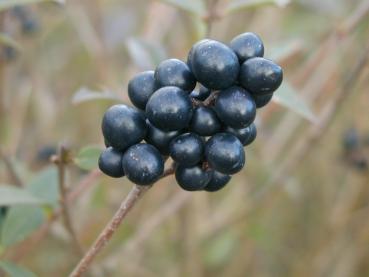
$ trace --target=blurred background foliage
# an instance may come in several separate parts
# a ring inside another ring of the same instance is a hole
[[[242,32],[251,31],[260,35],[265,42],[266,56],[280,63],[285,69],[285,82],[276,95],[274,103],[258,113],[258,139],[247,151],[248,163],[244,171],[233,178],[229,186],[219,193],[187,193],[180,190],[171,176],[155,185],[129,216],[112,241],[94,263],[90,276],[369,276],[369,177],[367,164],[369,144],[369,69],[366,63],[369,55],[369,0],[223,0],[217,1],[185,0],[76,0],[70,1],[0,0],[0,207],[0,269],[9,276],[67,276],[79,259],[79,253],[60,215],[61,195],[66,200],[75,230],[82,247],[86,249],[94,240],[132,186],[127,180],[104,178],[96,168],[97,157],[103,146],[100,124],[101,118],[107,107],[118,102],[129,103],[126,91],[127,81],[140,71],[154,68],[163,59],[173,57],[185,60],[191,45],[205,36],[209,25],[209,10],[212,15],[210,37],[225,42]],[[66,196],[60,188],[60,172],[66,172]],[[60,144],[68,149],[63,156],[59,150]],[[66,164],[66,168],[60,168],[60,160]]]

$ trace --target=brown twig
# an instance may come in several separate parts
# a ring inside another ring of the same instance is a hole
[[[152,186],[143,186],[135,185],[125,199],[124,199],[119,208],[110,221],[105,227],[93,244],[69,276],[74,277],[82,276],[82,275],[88,268],[91,264],[96,255],[104,248],[121,224],[123,220],[129,212],[142,197]],[[163,173],[160,179],[162,179],[173,174],[175,170],[175,165],[173,162]]]
[[[221,16],[220,15],[217,11],[217,7],[219,0],[209,0],[208,2],[207,13],[204,17],[203,19],[206,23],[206,37],[210,37],[212,29],[213,23],[217,20],[219,20]]]
[[[101,233],[82,259],[69,276],[72,277],[77,277],[81,276],[88,268],[97,254],[104,248],[120,225],[125,217],[143,195],[149,190],[151,186],[143,186],[135,185],[125,199],[124,199],[119,208],[111,220]]]
[[[67,202],[67,195],[68,191],[65,182],[65,177],[66,165],[68,162],[69,151],[63,146],[60,146],[58,156],[56,162],[58,169],[58,180],[60,193],[60,197],[61,213],[64,223],[65,227],[67,230],[71,238],[77,253],[82,256],[84,251],[77,237],[77,235],[73,226],[69,209],[69,206]]]

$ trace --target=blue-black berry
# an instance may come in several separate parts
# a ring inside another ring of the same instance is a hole
[[[241,64],[245,61],[251,58],[258,57],[263,57],[264,53],[264,46],[262,41],[259,36],[253,33],[249,32],[238,35],[230,42],[230,47],[236,54]]]
[[[207,99],[210,95],[211,94],[211,90],[207,88],[202,85],[200,85],[198,89],[191,92],[190,97],[200,101],[203,101]]]
[[[239,81],[242,86],[249,91],[254,94],[269,94],[274,92],[281,85],[283,78],[283,72],[281,67],[273,62],[269,60],[262,58],[253,58],[244,62],[241,67],[239,77]]]
[[[204,190],[209,192],[213,192],[218,191],[225,187],[229,182],[231,180],[231,176],[226,174],[221,173],[213,169],[211,178],[208,184],[205,186]]]
[[[210,167],[222,173],[227,174],[234,174],[240,171],[244,167],[245,163],[245,154],[243,146],[236,136],[228,133],[218,133],[210,138],[207,142],[205,148],[205,155]]]
[[[109,143],[109,145],[119,150],[124,150],[129,147],[143,140],[144,136],[145,138],[147,128],[144,115],[142,113],[135,109],[122,104],[120,105],[115,105],[109,108],[105,113],[102,122],[102,130],[104,137]]]
[[[221,124],[215,112],[211,107],[206,107],[200,106],[196,108],[195,107],[193,114],[190,124],[190,131],[202,136],[210,136],[218,132],[221,128]]]
[[[122,177],[124,176],[124,172],[122,163],[123,153],[111,147],[107,147],[101,154],[99,158],[98,164],[101,171],[105,173],[107,175],[111,177],[117,178]]]
[[[136,107],[142,110],[145,110],[147,102],[151,96],[156,90],[158,88],[154,76],[154,71],[145,71],[138,74],[129,81],[128,86],[128,94],[131,101]]]
[[[224,89],[229,87],[234,84],[238,76],[240,67],[238,59],[234,51],[224,44],[213,40],[208,40],[199,44],[192,50],[191,59],[192,71],[198,81],[206,87],[210,89]]]
[[[128,179],[134,183],[140,185],[149,185],[153,183],[158,180],[163,173],[164,169],[164,161],[159,151],[153,146],[149,144],[137,144],[132,146],[124,153],[122,161],[123,169]]]
[[[215,111],[218,116],[225,124],[234,128],[243,128],[249,125],[254,121],[256,114],[256,106],[254,100],[248,92],[242,88],[237,86],[234,86],[227,89],[221,91],[218,96],[215,105]]]
[[[176,168],[175,175],[175,177],[177,182],[182,189],[189,191],[198,191],[204,189],[209,182],[210,182],[212,174],[212,170],[204,169],[200,166],[187,167],[180,165]]]
[[[188,125],[192,116],[192,104],[189,95],[181,89],[173,86],[168,86],[170,87],[165,87],[158,90],[152,95],[147,104],[146,109],[146,114],[151,123],[157,127],[163,130],[170,131],[185,129]]]
[[[245,128],[239,129],[237,129],[227,126],[224,131],[228,133],[232,134],[238,138],[244,147],[252,143],[255,139],[257,135],[257,131],[256,127],[254,123],[252,123],[252,124]]]
[[[180,88],[185,91],[191,91],[195,88],[196,84],[196,80],[187,64],[184,62],[177,59],[169,59],[164,61],[159,64],[155,71],[155,78],[157,83],[159,87],[170,86],[175,86]]]
[[[203,156],[204,147],[204,143],[203,139],[199,136],[193,133],[187,133],[179,136],[173,139],[170,144],[170,155],[174,161],[182,165],[187,166],[192,166],[198,164],[201,160]]]

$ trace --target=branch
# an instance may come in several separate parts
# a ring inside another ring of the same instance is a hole
[[[145,186],[135,185],[121,204],[118,210],[114,215],[110,221],[105,227],[93,244],[87,252],[82,259],[69,276],[70,277],[77,277],[81,276],[88,268],[91,264],[93,260],[96,256],[106,245],[110,240],[125,218],[129,212],[142,197],[152,186]],[[159,180],[164,178],[173,174],[175,170],[175,165],[173,162],[170,167],[165,170]]]
[[[58,176],[60,195],[61,214],[64,222],[65,227],[67,230],[71,238],[77,253],[82,256],[84,251],[77,237],[77,235],[73,226],[70,213],[69,208],[67,201],[67,190],[65,182],[65,167],[68,162],[68,158],[69,152],[64,146],[61,146],[58,154],[56,162],[58,169]]]

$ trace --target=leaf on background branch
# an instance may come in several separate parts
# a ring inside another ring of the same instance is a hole
[[[10,277],[38,277],[34,273],[23,267],[15,264],[11,262],[7,261],[0,261],[0,268]]]
[[[72,98],[72,103],[76,105],[80,104],[84,102],[96,100],[106,100],[121,101],[121,98],[116,94],[111,91],[107,90],[99,91],[95,91],[85,87],[81,87],[81,88],[77,90]]]
[[[166,3],[175,7],[181,9],[185,11],[193,14],[199,16],[203,15],[206,11],[205,5],[203,1],[204,0],[159,0],[162,2]]]
[[[236,12],[237,11],[241,9],[253,8],[257,8],[266,5],[276,5],[280,7],[284,7],[291,3],[293,1],[291,0],[233,0],[235,1],[231,1],[226,9],[226,13]]]
[[[294,89],[288,82],[284,82],[274,95],[273,97],[273,101],[295,112],[311,122],[315,122],[316,118],[313,112],[307,103],[298,95]]]
[[[54,166],[50,166],[37,173],[37,174],[25,188],[33,195],[43,200],[44,203],[54,206],[54,207],[58,205],[59,201],[58,173],[56,168]]]
[[[0,206],[9,206],[23,204],[38,205],[45,204],[44,200],[35,196],[31,193],[25,189],[23,189],[8,185],[0,186]]]
[[[83,147],[79,152],[75,158],[74,160],[77,166],[85,170],[91,170],[97,167],[98,163],[98,159],[102,151],[102,147],[95,145],[88,145],[90,146]]]
[[[22,49],[22,48],[12,37],[5,33],[0,33],[0,43],[6,46],[10,46],[14,48],[19,51],[23,50]]]
[[[2,227],[1,240],[1,244],[6,247],[10,246],[25,239],[40,226],[43,222],[44,217],[42,208],[35,206],[20,205],[12,207],[8,210],[7,215],[4,222]]]
[[[65,0],[0,0],[0,11],[13,7],[18,5],[22,5],[38,3],[45,2],[55,2],[60,4],[64,4],[65,2]]]
[[[135,65],[137,66],[142,70],[149,70],[155,68],[157,64],[166,58],[166,53],[164,49],[159,45],[142,39],[134,38],[128,38],[126,41],[126,46],[129,54]]]

